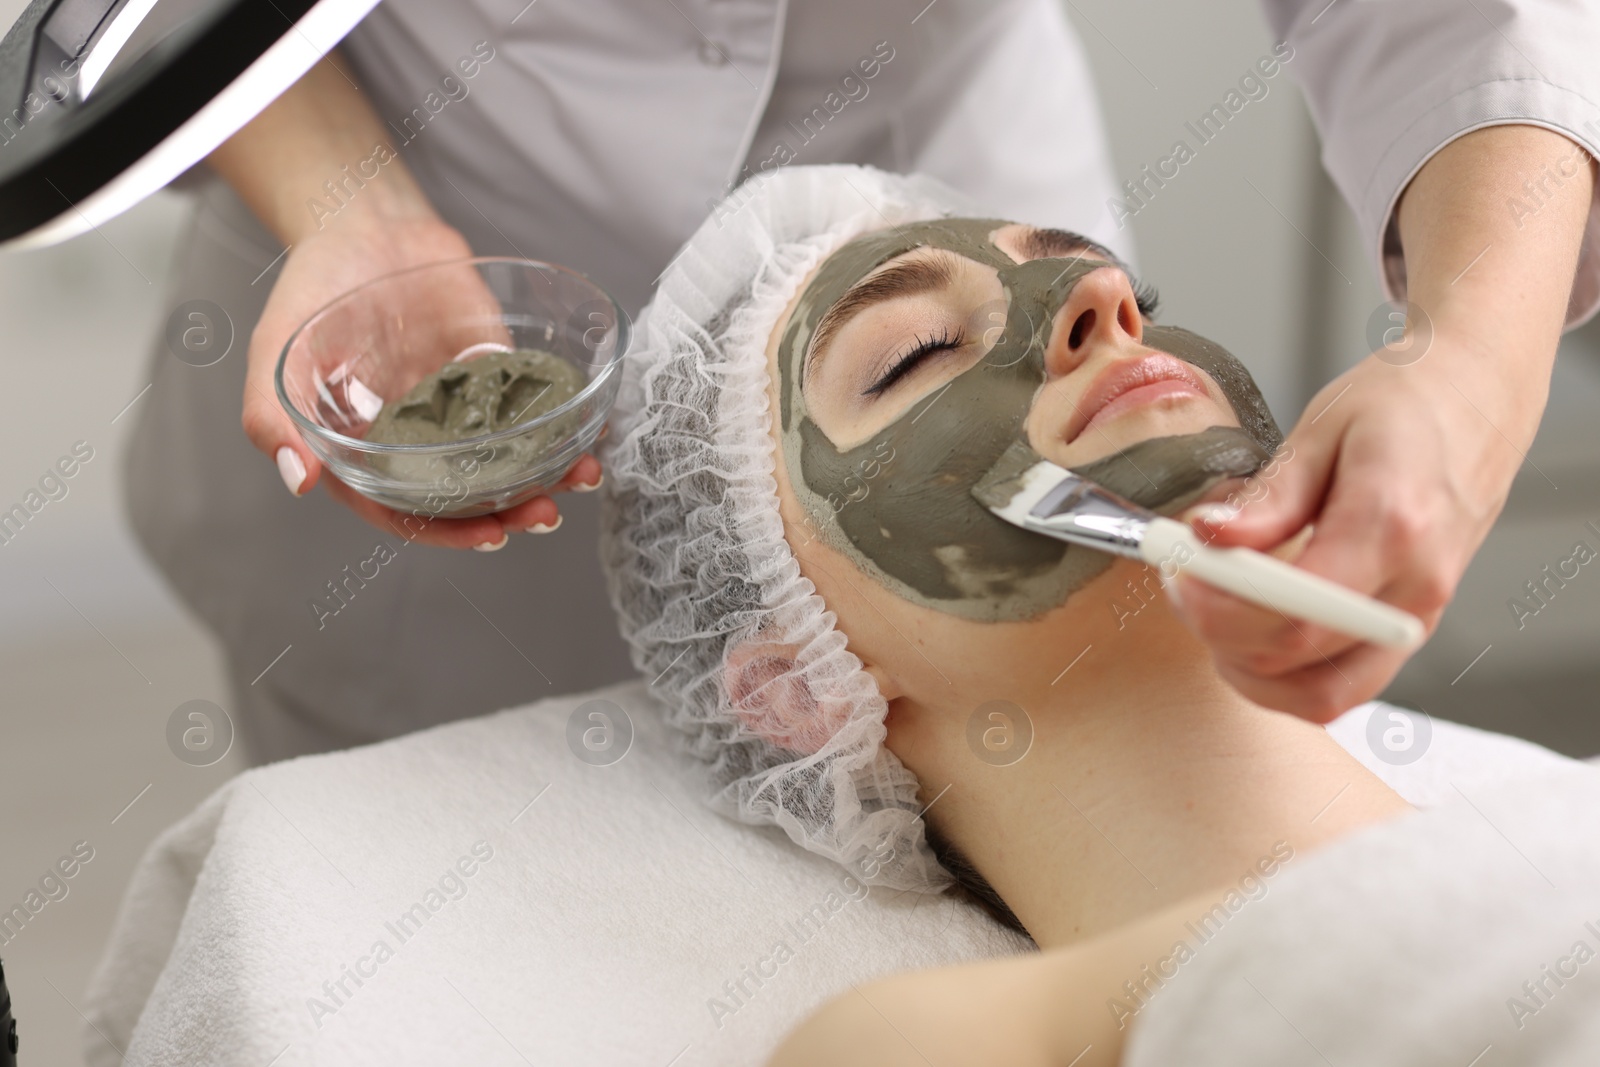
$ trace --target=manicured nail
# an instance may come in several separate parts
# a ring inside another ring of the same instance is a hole
[[[536,523],[526,528],[525,532],[535,534],[546,534],[554,531],[561,525],[563,517],[558,515],[554,524]]]
[[[603,470],[593,483],[589,484],[578,484],[573,486],[572,490],[576,492],[590,492],[598,489],[603,483]]]
[[[1192,516],[1212,526],[1220,526],[1238,517],[1240,510],[1237,506],[1219,503],[1196,506]]]
[[[303,462],[295,451],[288,446],[282,446],[275,454],[275,460],[282,479],[291,493],[298,497],[301,493],[300,488],[306,477],[306,471]]]
[[[499,542],[486,542],[473,546],[475,551],[486,552],[493,552],[505,547],[509,540],[509,534],[503,530]]]

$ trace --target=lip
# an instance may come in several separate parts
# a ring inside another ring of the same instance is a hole
[[[1064,437],[1066,443],[1071,443],[1096,421],[1115,416],[1161,398],[1178,395],[1210,396],[1198,373],[1186,363],[1166,353],[1153,353],[1148,355],[1120,361],[1102,371],[1090,385],[1073,414]]]

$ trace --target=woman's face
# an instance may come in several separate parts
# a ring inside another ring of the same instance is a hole
[[[1277,443],[1277,429],[1246,370],[1219,346],[1180,329],[1153,325],[1129,278],[1105,250],[1078,236],[994,220],[944,218],[865,234],[834,252],[805,283],[769,339],[779,446],[788,488],[810,531],[894,594],[939,611],[981,621],[1022,620],[1050,611],[1107,569],[1110,557],[1013,528],[972,498],[971,490],[1017,442],[1148,507],[1174,511],[1224,479],[1253,473]]]
[[[1146,344],[1143,334],[1153,307],[1136,293],[1132,282],[1107,251],[1074,235],[1012,223],[997,227],[991,238],[996,248],[1019,263],[1045,258],[1061,259],[1063,271],[1083,271],[1055,311],[1043,357],[1043,379],[1033,398],[1026,422],[1026,439],[1041,456],[1065,468],[1080,466],[1150,438],[1192,433],[1214,426],[1239,426],[1239,420],[1217,382],[1205,370]],[[1004,323],[1007,298],[996,268],[943,248],[923,246],[897,256],[867,274],[824,314],[806,352],[802,379],[806,408],[823,434],[841,451],[863,443],[907,412],[910,407],[974,368],[992,348]]]

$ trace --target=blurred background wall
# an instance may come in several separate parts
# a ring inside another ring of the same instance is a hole
[[[168,191],[90,235],[49,251],[0,254],[0,360],[12,398],[0,420],[0,503],[9,508],[78,440],[95,450],[65,499],[52,502],[0,554],[0,910],[10,909],[75,842],[88,841],[95,857],[0,954],[8,961],[27,1065],[77,1063],[82,993],[134,864],[154,837],[240,768],[235,754],[208,768],[188,767],[169,752],[164,734],[171,711],[189,699],[227,700],[215,647],[142,559],[121,515],[122,444],[149,379],[144,360],[167,315],[163,283],[173,241],[189,210],[184,196]],[[1254,369],[1286,430],[1317,386],[1367,354],[1366,323],[1382,298],[1348,214],[1319,167],[1317,142],[1297,87],[1280,74],[1134,218],[1141,274],[1163,292],[1163,321],[1183,324],[1227,345]],[[1550,409],[1509,506],[1463,584],[1438,633],[1390,689],[1389,698],[1441,717],[1522,735],[1578,756],[1600,752],[1600,726],[1592,712],[1599,673],[1600,575],[1584,571],[1520,631],[1507,604],[1544,565],[1566,557],[1586,522],[1600,513],[1600,330],[1568,334],[1557,366]],[[1086,48],[1101,91],[1119,181],[1167,153],[1184,126],[1222,96],[1274,44],[1254,5],[1147,0],[1071,0],[1066,9]],[[23,0],[0,0],[0,18],[9,26]]]

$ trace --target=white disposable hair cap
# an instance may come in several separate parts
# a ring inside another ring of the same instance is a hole
[[[801,846],[840,862],[869,884],[916,890],[942,889],[952,882],[926,843],[915,777],[884,746],[887,703],[855,655],[785,539],[775,481],[766,349],[772,329],[804,279],[834,250],[859,234],[903,223],[973,211],[960,195],[935,180],[852,166],[789,167],[749,180],[720,204],[664,271],[652,302],[642,313],[601,458],[608,472],[600,548],[623,634],[671,723],[687,734],[691,750],[710,765],[712,806],[747,823],[776,824]],[[739,659],[740,692],[729,693],[729,657]]]

